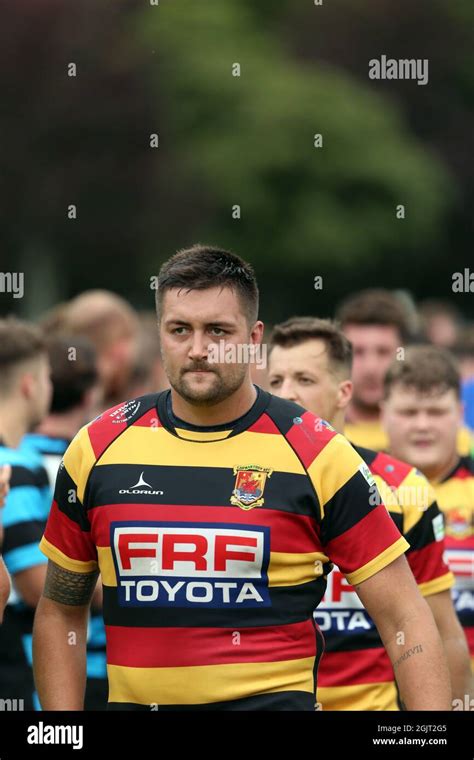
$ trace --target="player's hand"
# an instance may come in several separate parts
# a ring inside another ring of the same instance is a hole
[[[4,507],[6,497],[9,491],[9,485],[11,474],[11,465],[4,465],[0,467],[0,507]]]

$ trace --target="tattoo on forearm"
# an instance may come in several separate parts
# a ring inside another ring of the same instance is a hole
[[[86,574],[73,572],[66,570],[50,560],[48,563],[47,573],[43,595],[52,600],[66,605],[77,606],[89,604],[98,578],[99,572],[95,571]]]
[[[409,649],[396,660],[393,664],[394,668],[402,662],[411,656],[417,653],[423,652],[422,645],[420,644],[416,646]]]

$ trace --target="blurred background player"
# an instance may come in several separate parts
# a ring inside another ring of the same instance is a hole
[[[37,707],[31,665],[31,646],[34,611],[42,593],[46,574],[46,564],[44,556],[39,549],[39,542],[45,527],[50,505],[48,478],[39,456],[22,450],[20,446],[24,434],[40,423],[48,411],[52,393],[49,362],[44,338],[36,327],[14,319],[0,320],[0,464],[11,464],[10,488],[3,511],[3,551],[5,564],[12,579],[13,591],[5,611],[3,623],[0,629],[0,699],[23,698],[25,710]]]
[[[41,456],[49,477],[51,503],[59,465],[66,450],[77,432],[95,417],[102,404],[102,387],[99,379],[96,361],[96,353],[92,345],[85,337],[58,335],[50,339],[47,344],[53,389],[50,412],[40,423],[34,432],[23,437],[22,448],[32,449]],[[102,586],[99,578],[92,600],[87,643],[87,678],[85,702],[85,710],[105,710],[107,702],[107,684],[105,638],[105,630],[102,613]]]
[[[138,347],[139,328],[136,312],[127,301],[114,293],[104,290],[90,290],[78,295],[69,302],[61,304],[43,318],[43,327],[59,333],[83,336],[90,340],[97,352],[97,365],[100,379],[104,389],[104,409],[125,400]]]
[[[9,488],[9,483],[11,475],[11,465],[4,465],[0,467],[0,625],[3,619],[3,613],[9,597],[11,589],[10,579],[2,557],[3,534],[2,517],[2,513],[1,509],[4,505]]]
[[[474,508],[474,462],[470,456],[460,457],[456,448],[457,432],[462,423],[462,405],[460,399],[460,375],[454,359],[446,350],[428,346],[412,347],[407,350],[404,361],[394,363],[388,372],[385,381],[385,400],[383,406],[383,422],[388,435],[390,452],[417,467],[433,485],[439,505],[445,515],[446,533],[446,556],[456,579],[453,595],[455,607],[469,644],[472,664],[474,661],[474,539],[473,530]]]
[[[400,531],[411,545],[406,555],[421,592],[427,600],[434,615],[448,657],[454,696],[462,698],[469,683],[469,659],[464,635],[455,615],[449,591],[454,581],[443,559],[443,530],[442,517],[427,481],[414,468],[387,455],[359,447],[354,447],[370,468],[382,500]],[[336,567],[328,576],[328,585],[323,602],[315,612],[315,620],[321,627],[326,639],[325,653],[320,663],[318,697],[324,709],[397,710],[397,693],[392,666],[372,620],[364,609],[354,590]],[[339,432],[344,432],[344,415],[351,398],[352,384],[350,379],[352,350],[350,342],[332,322],[309,317],[291,318],[275,327],[270,342],[269,382],[272,393],[300,404],[330,423]]]
[[[356,293],[344,301],[337,310],[337,319],[344,333],[353,345],[353,367],[352,371],[353,397],[347,412],[346,434],[354,444],[377,450],[385,450],[387,446],[387,438],[380,421],[380,412],[384,391],[384,377],[389,367],[397,356],[402,358],[405,344],[410,341],[417,327],[406,305],[394,294],[385,290],[367,290]],[[460,454],[468,454],[473,443],[469,430],[463,427],[458,432],[458,449]]]
[[[164,370],[161,355],[157,316],[155,311],[138,312],[138,328],[136,349],[130,373],[129,382],[123,398],[135,398],[144,394],[164,390],[170,386]]]

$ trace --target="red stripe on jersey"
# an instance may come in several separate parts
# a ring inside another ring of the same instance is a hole
[[[450,479],[452,478],[455,479],[466,479],[471,478],[473,477],[473,473],[468,469],[464,466],[461,465],[453,474]]]
[[[379,452],[373,461],[370,466],[370,470],[381,477],[390,485],[398,488],[408,475],[412,469],[412,466],[398,460],[383,452]]]
[[[360,684],[390,682],[394,681],[394,673],[388,656],[384,648],[373,648],[353,651],[339,652],[325,652],[321,660],[318,671],[318,686],[327,687],[347,686]]]
[[[443,559],[444,543],[434,541],[420,549],[407,552],[406,557],[415,578],[418,584],[424,583],[435,579],[448,573],[449,569]]]
[[[273,552],[302,553],[323,551],[318,535],[316,523],[314,518],[276,510],[258,510],[244,511],[236,507],[181,506],[126,503],[100,506],[88,511],[88,516],[91,523],[95,542],[99,546],[110,546],[110,521],[141,521],[188,522],[192,525],[203,523],[216,523],[267,526],[271,528],[271,547]]]
[[[325,548],[331,559],[345,575],[354,572],[368,563],[386,550],[401,537],[399,532],[384,505],[379,505],[352,527],[329,542]]]
[[[335,430],[331,430],[321,425],[322,419],[309,412],[305,412],[300,418],[303,423],[293,425],[285,436],[299,457],[305,468],[308,469],[317,456],[337,433]]]
[[[158,417],[156,408],[152,408],[136,421],[133,425],[140,427],[146,427],[155,428],[162,427],[162,424]]]
[[[246,627],[240,633],[238,624],[233,628],[177,627],[159,628],[106,626],[108,664],[126,667],[178,667],[240,663],[274,662],[316,656],[316,635],[312,620],[275,627]]]
[[[252,426],[248,428],[247,432],[260,433],[274,434],[281,435],[281,433],[271,418],[267,414],[263,414]]]
[[[47,523],[44,535],[47,540],[69,558],[84,561],[97,561],[97,553],[95,545],[89,532],[82,531],[80,526],[59,510],[57,503],[53,501],[50,512],[50,516]]]
[[[474,657],[474,626],[464,626],[463,630],[465,634],[469,649],[471,657]]]

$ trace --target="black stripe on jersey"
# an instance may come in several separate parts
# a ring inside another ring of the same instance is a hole
[[[403,513],[395,512],[390,511],[390,507],[387,507],[389,514],[396,526],[399,532],[404,536],[404,524],[403,526],[404,517]]]
[[[236,421],[236,424],[227,438],[231,438],[252,426],[264,412],[270,401],[272,395],[260,388],[257,398],[248,413],[244,415]],[[167,398],[170,392],[168,389],[158,394],[157,403],[157,409],[159,418],[165,428],[171,433],[177,437],[179,437],[168,414],[167,405]],[[202,431],[210,429],[203,426]],[[200,443],[206,443],[206,441],[200,441]]]
[[[266,411],[268,415],[272,420],[285,438],[289,430],[295,425],[294,421],[295,417],[302,417],[307,410],[301,406],[295,403],[270,394],[270,402]]]
[[[212,608],[199,605],[195,608],[187,607],[123,607],[119,606],[117,587],[103,586],[104,601],[103,605],[104,621],[106,625],[133,627],[230,627],[278,626],[310,620],[325,591],[326,583],[321,577],[308,583],[290,587],[277,587],[269,589],[271,605],[267,607],[252,607],[240,609],[232,608]]]
[[[17,523],[9,526],[4,529],[4,538],[2,550],[4,554],[16,548],[30,544],[35,542],[39,543],[44,533],[46,525],[46,521],[38,520],[31,520]]]
[[[296,691],[281,691],[257,695],[238,700],[233,700],[194,705],[190,704],[180,705],[158,705],[159,712],[168,711],[191,712],[220,711],[311,711],[315,711],[315,695],[308,692]],[[108,702],[107,711],[152,711],[150,705],[143,705],[134,703]]]
[[[433,526],[433,519],[442,514],[436,502],[433,502],[429,508],[420,514],[420,519],[405,535],[406,540],[410,543],[410,550],[419,550],[436,541]]]
[[[346,633],[331,632],[331,634],[327,636],[325,652],[342,652],[340,651],[355,652],[365,649],[379,648],[384,647],[376,626],[374,628],[369,630],[365,630],[360,633],[356,633],[349,635]]]
[[[150,465],[138,466],[119,463],[95,467],[89,479],[88,509],[118,503],[164,504],[201,506],[231,506],[230,500],[235,484],[236,477],[231,468],[215,467],[172,466]],[[266,481],[263,497],[265,503],[258,508],[285,511],[304,516],[317,517],[312,486],[307,474],[288,473],[276,471]],[[150,489],[139,487],[144,493],[134,494],[132,486],[137,483],[142,471],[144,481],[151,485]],[[163,495],[159,494],[153,495],[154,490],[163,491]]]
[[[10,488],[14,488],[20,486],[33,486],[37,488],[48,486],[49,484],[48,476],[46,470],[41,466],[31,469],[25,466],[19,465],[12,465],[10,483]]]
[[[91,527],[84,508],[78,497],[76,484],[70,476],[63,463],[59,469],[55,487],[54,498],[58,506],[58,509],[74,522],[80,526],[81,530],[86,531],[90,531]]]
[[[370,467],[379,454],[379,452],[356,445],[351,442],[351,444],[354,449],[370,468]]]
[[[381,501],[380,494],[376,500],[375,487],[369,489],[368,483],[358,470],[334,495],[324,506],[325,515],[321,523],[321,538],[323,545],[350,529],[371,512]]]

